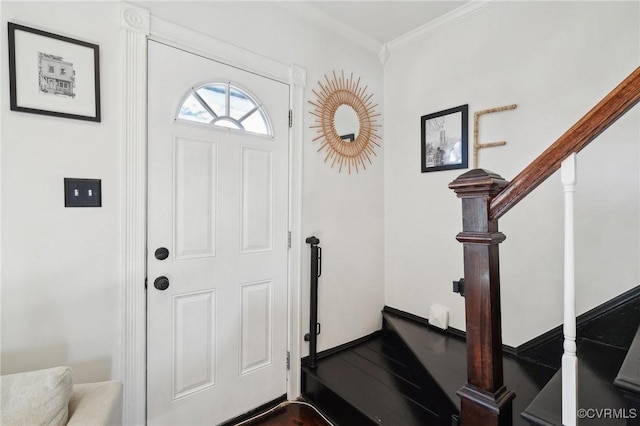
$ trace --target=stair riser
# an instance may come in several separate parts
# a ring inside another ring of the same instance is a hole
[[[454,416],[458,416],[460,412],[425,369],[425,368],[404,344],[393,328],[389,326],[386,320],[383,320],[383,335],[386,342],[388,342],[390,347],[396,348],[394,355],[398,359],[405,363],[408,369],[410,369],[416,377],[416,381],[422,384],[425,394],[429,394],[430,404],[433,407],[437,407],[437,414],[442,419],[442,423],[447,425],[451,424],[450,419]]]
[[[328,387],[311,372],[303,368],[302,375],[302,387],[305,399],[310,402],[332,421],[336,426],[363,425],[361,426],[376,425],[378,424],[367,417]]]

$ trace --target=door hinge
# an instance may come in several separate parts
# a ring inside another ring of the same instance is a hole
[[[292,128],[293,124],[293,115],[292,110],[289,110],[288,117],[289,128]]]
[[[289,370],[290,370],[291,359],[290,358],[290,351],[287,351],[286,356],[286,369]]]
[[[291,248],[292,246],[292,233],[293,232],[289,231],[288,232],[287,242],[288,248]]]
[[[146,276],[145,278],[144,285],[146,291],[147,289],[147,285],[148,279]]]

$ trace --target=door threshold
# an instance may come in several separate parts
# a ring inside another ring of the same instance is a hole
[[[256,416],[269,410],[277,406],[283,402],[287,401],[287,394],[285,393],[279,397],[262,405],[247,412],[243,414],[218,425],[219,426],[234,426],[249,420]]]

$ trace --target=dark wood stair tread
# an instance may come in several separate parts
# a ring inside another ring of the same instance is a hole
[[[460,337],[433,329],[409,320],[385,312],[384,317],[390,327],[396,331],[408,347],[416,356],[442,390],[459,410],[460,406],[460,400],[456,393],[466,382],[466,341]],[[554,369],[504,354],[503,359],[505,386],[517,394],[513,404],[514,424],[526,424],[519,416],[555,373]]]
[[[394,420],[402,417],[401,410],[411,410],[418,407],[413,407],[413,402],[400,396],[394,389],[381,382],[370,380],[371,376],[357,368],[353,368],[352,364],[341,358],[334,357],[319,363],[315,374],[325,385],[329,386],[341,397],[376,422],[384,424],[395,424]]]
[[[622,365],[614,382],[617,387],[629,394],[635,395],[635,399],[640,398],[640,328],[637,328],[636,333]]]
[[[414,380],[415,376],[397,357],[385,355],[385,344],[381,335],[368,341],[318,360],[316,370],[303,367],[304,380],[311,385],[302,387],[319,389],[309,396],[308,389],[303,389],[305,396],[331,417],[337,424],[348,426],[348,420],[341,421],[343,414],[352,419],[360,414],[344,413],[345,407],[331,413],[333,401],[329,398],[318,401],[317,394],[325,391],[320,388],[329,389],[364,417],[368,418],[370,424],[396,425],[401,426],[442,424],[450,425],[452,420],[441,421],[436,413],[432,412],[433,402],[429,398],[429,393]]]
[[[625,351],[618,348],[601,344],[587,340],[581,340],[578,349],[578,408],[591,409],[615,409],[623,410],[627,408],[622,393],[615,386],[613,382],[625,357]],[[562,371],[558,371],[521,415],[532,424],[541,425],[562,425]],[[592,424],[625,425],[626,419],[611,419],[579,419],[579,424]]]
[[[460,410],[460,402],[455,393],[466,383],[466,343],[463,339],[434,331],[422,325],[385,313],[384,318],[387,323],[398,335],[429,373],[455,406]]]

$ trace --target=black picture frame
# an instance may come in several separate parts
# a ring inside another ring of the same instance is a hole
[[[94,44],[13,23],[8,21],[9,69],[10,75],[10,110],[15,111],[97,122],[101,122],[99,60],[99,46]]]
[[[350,133],[350,134],[341,135],[340,137],[343,141],[348,142],[353,142],[355,139],[355,135],[354,133]]]
[[[468,168],[468,104],[421,116],[421,173],[437,171]]]

